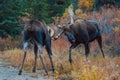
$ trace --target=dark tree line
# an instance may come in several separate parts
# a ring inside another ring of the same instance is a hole
[[[20,25],[21,21],[21,16],[27,16],[33,19],[39,19],[39,20],[43,19],[48,23],[54,22],[53,21],[53,19],[57,16],[62,16],[63,13],[65,9],[66,8],[72,3],[75,9],[77,9],[77,5],[79,0],[0,0],[0,37],[7,37],[9,35],[13,37],[15,37],[20,34],[23,29],[23,24],[22,26]],[[112,2],[119,6],[120,6],[120,0],[95,0],[94,7],[95,9],[96,7],[96,9],[100,7],[105,3],[112,3],[110,2],[114,1]]]
[[[70,0],[0,0],[0,37],[5,37],[9,35],[13,37],[15,37],[21,33],[21,31],[23,28],[20,24],[19,25],[20,21],[21,16],[27,16],[33,19],[35,18],[36,19],[40,19],[38,20],[44,19],[47,23],[51,23],[52,22],[54,17],[57,16],[61,16],[64,11],[64,9],[70,5]]]
[[[94,8],[97,10],[99,10],[101,6],[108,5],[110,5],[106,7],[110,7],[109,8],[113,6],[116,7],[120,7],[120,0],[95,0],[94,4]]]

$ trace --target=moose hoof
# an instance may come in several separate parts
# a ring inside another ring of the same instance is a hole
[[[55,71],[54,67],[52,70],[53,74]]]
[[[21,75],[22,73],[22,71],[19,71],[18,75]]]
[[[35,73],[36,71],[37,70],[33,69],[32,72]]]
[[[48,71],[47,70],[45,71],[46,75],[48,75]]]
[[[72,59],[69,59],[70,64],[72,64]]]

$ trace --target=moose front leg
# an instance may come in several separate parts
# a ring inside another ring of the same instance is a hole
[[[42,45],[38,45],[39,52],[39,56],[44,69],[46,73],[47,74],[48,74],[47,67],[46,69],[44,58],[43,54],[43,50]]]
[[[48,42],[46,42],[46,49],[49,56],[50,61],[53,73],[54,75],[54,67],[52,59],[52,55],[51,44]]]
[[[72,63],[72,58],[71,53],[72,49],[74,49],[78,44],[77,43],[73,43],[70,47],[69,50],[69,61],[71,65]]]

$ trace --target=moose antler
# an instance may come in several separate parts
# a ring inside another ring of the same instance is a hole
[[[70,23],[73,24],[74,22],[73,18],[74,14],[73,9],[73,5],[71,4],[68,9],[68,11],[70,18]]]

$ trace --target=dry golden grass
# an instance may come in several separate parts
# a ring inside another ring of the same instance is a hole
[[[12,63],[12,66],[16,67],[20,67],[23,57],[24,53],[23,54],[23,50],[17,49],[12,50],[4,51],[3,57],[5,62],[6,61]],[[33,51],[32,53],[30,49],[29,51],[28,49],[26,58],[24,68],[26,71],[30,71],[34,62],[34,55]],[[41,69],[41,65],[39,61],[37,64],[38,68],[40,67]]]
[[[120,57],[115,57],[113,58],[106,56],[105,60],[102,56],[100,52],[99,54],[96,58],[92,56],[92,53],[94,53],[94,49],[91,53],[89,59],[89,60],[87,63],[86,61],[84,53],[84,50],[82,53],[84,54],[80,54],[79,50],[78,49],[74,49],[72,52],[73,61],[73,65],[71,66],[68,60],[68,49],[69,43],[63,40],[59,40],[52,43],[59,43],[56,45],[52,45],[53,51],[53,61],[56,69],[55,74],[55,79],[66,80],[120,80]],[[15,49],[13,50],[9,50],[4,52],[3,57],[4,55],[4,59],[6,59],[11,62],[12,65],[16,67],[19,67],[22,61],[23,57],[23,51],[19,49]],[[34,63],[34,55],[33,51],[29,50],[28,51],[27,56],[24,67],[24,70],[29,71],[31,71],[33,63]],[[51,69],[51,67],[48,56],[47,57],[46,51],[44,51],[44,55],[46,63],[48,69]],[[39,58],[37,62],[37,67],[38,69],[42,69]],[[63,46],[67,45],[66,46],[66,47]],[[93,47],[90,48],[93,49]],[[83,49],[85,48],[80,48]]]

